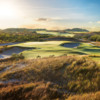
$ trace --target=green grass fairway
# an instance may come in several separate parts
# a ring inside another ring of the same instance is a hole
[[[69,54],[82,55],[89,55],[87,54],[91,55],[95,54],[93,55],[100,55],[100,48],[99,48],[95,46],[93,46],[87,43],[81,43],[79,44],[81,45],[76,48],[68,48],[61,46],[61,44],[70,42],[68,41],[50,41],[46,42],[29,42],[21,43],[13,46],[29,47],[35,47],[36,49],[29,50],[23,51],[23,55],[27,58],[36,58],[37,56],[46,57],[54,55],[54,56],[58,56],[66,54],[71,55]]]
[[[72,37],[75,35],[71,33],[63,33],[57,32],[53,32],[41,31],[37,31],[37,33],[42,34],[49,34],[57,36],[61,36]]]

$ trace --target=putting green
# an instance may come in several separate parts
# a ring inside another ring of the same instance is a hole
[[[29,47],[35,47],[36,49],[27,50],[22,52],[25,57],[28,58],[36,58],[38,56],[45,57],[52,56],[50,55],[58,56],[66,54],[71,55],[69,54],[82,55],[86,55],[90,54],[91,55],[95,54],[98,55],[96,54],[100,55],[100,48],[95,46],[93,46],[87,43],[80,43],[80,45],[76,48],[69,48],[61,46],[61,44],[68,43],[70,42],[68,41],[49,41],[47,42],[27,42],[14,45],[13,46]],[[72,41],[71,43],[73,43]]]

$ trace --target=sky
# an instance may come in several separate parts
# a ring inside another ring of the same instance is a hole
[[[0,29],[11,28],[40,28],[55,29],[59,29],[76,28],[85,28],[91,31],[100,31],[100,0],[0,0]]]

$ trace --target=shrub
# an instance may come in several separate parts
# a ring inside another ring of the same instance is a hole
[[[1,48],[0,51],[1,54],[3,52]]]
[[[18,54],[12,54],[11,58],[15,60],[16,58],[16,60],[20,59],[24,59],[24,57],[22,53]]]

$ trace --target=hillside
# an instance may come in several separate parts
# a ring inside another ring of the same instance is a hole
[[[75,28],[71,29],[67,29],[64,31],[68,31],[79,32],[90,32],[88,30],[79,28]]]
[[[17,100],[22,100],[20,99],[28,100],[26,99],[39,100],[51,100],[59,98],[61,100],[66,99],[71,97],[68,96],[75,95],[79,95],[77,98],[80,98],[80,95],[80,94],[83,95],[82,97],[84,98],[84,93],[89,93],[94,92],[100,91],[100,84],[99,86],[100,78],[100,66],[90,58],[87,56],[61,56],[57,57],[41,58],[30,60],[18,60],[2,62],[0,64],[0,84],[1,82],[0,89],[0,98],[2,98],[2,100],[14,100],[15,97],[16,99]],[[89,98],[85,100],[90,100],[88,94],[87,94],[87,98]],[[99,98],[98,92],[97,94],[96,92],[97,98]],[[98,100],[100,99],[92,99],[94,100]],[[71,98],[76,98],[76,97],[75,96]],[[73,100],[74,99],[67,99],[69,100]],[[75,99],[75,100],[79,100],[80,99]]]
[[[23,32],[32,32],[41,31],[45,31],[47,29],[33,29],[21,28],[7,28],[9,29],[5,29],[1,31],[12,33]]]

